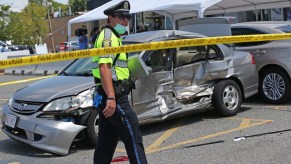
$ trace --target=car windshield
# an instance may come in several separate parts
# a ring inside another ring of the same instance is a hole
[[[76,46],[78,46],[78,42],[71,42],[71,45]]]
[[[92,74],[93,62],[92,64],[92,59],[91,57],[89,58],[83,58],[77,59],[68,67],[61,73],[60,74],[60,75],[71,76],[93,76]],[[131,52],[127,54],[129,57],[132,56],[140,54],[142,52]],[[123,43],[124,45],[131,44],[135,44],[131,42],[132,43]]]
[[[275,28],[285,33],[291,33],[291,26],[289,25],[283,25],[285,26],[281,26],[275,27]]]
[[[61,45],[67,46],[68,43],[66,42],[62,42]]]

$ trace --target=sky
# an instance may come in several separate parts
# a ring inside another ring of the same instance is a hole
[[[29,0],[0,0],[0,4],[10,5],[11,6],[10,10],[14,11],[19,12],[27,5],[28,1]],[[53,0],[60,3],[67,4],[68,2],[68,0]]]

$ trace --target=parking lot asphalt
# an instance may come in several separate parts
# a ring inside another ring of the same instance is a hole
[[[291,163],[290,139],[291,135],[291,99],[290,103],[279,105],[266,104],[256,95],[244,101],[241,109],[237,115],[232,117],[219,117],[211,113],[211,111],[171,120],[159,123],[147,125],[141,127],[148,161],[151,164],[162,164],[166,163],[174,164],[181,163],[185,164],[202,163],[275,163]],[[17,142],[9,138],[2,132],[0,132],[0,164],[11,164],[15,163],[28,164],[56,163],[61,164],[88,164],[93,163],[93,157],[94,149],[84,145],[81,142],[73,144],[69,155],[65,156],[60,156],[48,153],[25,144]],[[24,76],[12,76],[0,75],[0,108],[8,100],[15,91],[35,81],[40,80],[34,78],[44,78],[46,77]],[[114,163],[128,163],[124,147],[121,141],[114,155]]]

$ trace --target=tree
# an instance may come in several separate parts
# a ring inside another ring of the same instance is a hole
[[[10,14],[10,21],[8,25],[10,37],[9,39],[12,40],[13,44],[25,44],[32,45],[41,43],[41,38],[45,36],[47,34],[48,30],[48,24],[46,18],[47,14],[47,10],[45,7],[41,6],[36,3],[32,2],[31,4],[31,2],[21,11],[23,12],[19,13],[14,12]]]
[[[73,13],[86,11],[87,7],[87,0],[69,0],[69,4],[71,7],[71,9]]]
[[[0,4],[0,17],[4,17],[9,10],[11,6],[7,5]]]
[[[0,4],[0,30],[1,28],[0,33],[0,40],[7,40],[7,34],[8,30],[7,32],[8,28],[6,27],[7,25],[9,20],[8,15],[7,17],[10,7],[11,6],[5,5]]]
[[[68,11],[69,7],[69,5],[65,5],[61,3],[59,3],[53,0],[29,0],[30,3],[35,3],[42,6],[46,7],[50,7],[49,10],[52,11],[51,8],[52,7],[54,11],[52,12],[58,11],[59,7],[61,8],[62,14],[63,15],[67,15],[69,14],[65,11]],[[51,5],[52,6],[47,6],[47,3],[50,3]]]

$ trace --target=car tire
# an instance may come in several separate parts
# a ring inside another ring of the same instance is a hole
[[[290,79],[288,75],[283,71],[281,69],[275,68],[271,68],[273,69],[268,69],[262,72],[260,76],[260,84],[259,82],[260,87],[259,88],[259,92],[261,96],[266,102],[274,104],[278,104],[286,102],[291,92]],[[276,93],[274,92],[272,92],[268,94],[268,91],[276,91]],[[280,87],[279,89],[278,83],[280,83]],[[269,85],[266,84],[271,84],[271,86]]]
[[[97,145],[99,129],[98,126],[98,122],[99,116],[98,111],[93,109],[90,114],[87,120],[86,125],[87,129],[86,130],[86,135],[87,141],[90,146],[94,146],[95,147]]]
[[[214,87],[212,98],[212,102],[214,107],[214,109],[219,115],[224,116],[231,116],[236,115],[238,110],[241,106],[242,100],[242,96],[240,88],[236,82],[232,80],[225,80],[218,82]]]

